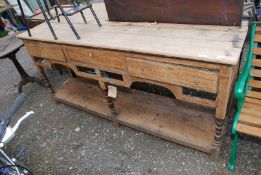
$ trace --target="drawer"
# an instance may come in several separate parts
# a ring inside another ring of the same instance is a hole
[[[29,41],[23,40],[23,42],[28,52],[31,56],[38,57],[42,57],[41,47],[41,43],[34,41]]]
[[[87,48],[83,48],[70,46],[71,47],[66,47],[66,50],[69,57],[71,61],[77,62],[90,64],[91,62],[92,55],[92,51],[91,50]]]
[[[199,68],[186,66],[184,65],[179,65],[154,61],[146,60],[138,58],[132,58],[128,57],[127,60],[128,73],[132,76],[143,78],[156,81],[161,82],[192,88],[209,92],[216,93],[217,91],[219,74],[218,71],[214,71],[204,70]]]
[[[111,69],[121,70],[125,70],[126,66],[126,63],[124,55],[120,53],[112,51],[96,51],[92,53],[92,58],[91,60],[92,64],[99,66],[100,68]]]
[[[51,59],[56,60],[62,61],[66,61],[61,45],[52,44],[48,43],[49,44],[46,43],[42,44],[42,57]]]
[[[82,48],[70,46],[71,47],[66,47],[66,50],[71,61],[82,63],[91,64],[95,66],[98,66],[100,69],[105,68],[103,69],[108,69],[125,70],[126,62],[125,64],[125,59],[123,55],[123,54],[117,52],[111,51],[98,50],[89,48]]]

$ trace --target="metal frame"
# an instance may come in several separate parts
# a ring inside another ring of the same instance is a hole
[[[21,3],[20,0],[17,0],[19,8],[21,12],[21,14],[24,20],[25,20],[25,24],[27,29],[28,35],[31,37],[32,36],[30,30],[28,26],[29,26],[27,21],[27,17],[26,19]]]
[[[244,2],[243,17],[243,18],[250,19],[254,18],[255,21],[258,21],[258,19],[256,7],[255,2],[247,1],[245,2]]]
[[[234,137],[230,159],[229,163],[228,168],[229,171],[233,171],[235,167],[236,157],[237,153],[237,149],[239,134],[237,131],[237,125],[239,120],[240,114],[244,104],[247,92],[249,88],[248,86],[249,82],[252,78],[250,75],[250,72],[252,68],[252,59],[256,57],[253,54],[253,49],[258,46],[257,45],[254,40],[255,37],[256,27],[258,23],[254,22],[252,25],[250,44],[247,59],[243,70],[239,77],[238,81],[236,83],[235,88],[234,97],[236,101],[236,107],[237,111],[235,115],[233,124],[232,129],[232,134]]]
[[[70,20],[68,16],[71,16],[75,14],[80,12],[83,19],[84,23],[87,23],[86,19],[84,15],[83,10],[87,9],[89,8],[95,19],[99,27],[102,27],[102,25],[97,16],[92,6],[92,4],[90,4],[88,0],[85,0],[86,4],[82,4],[77,0],[72,0],[72,8],[68,9],[70,10],[65,11],[62,5],[59,0],[54,0],[55,4],[52,8],[56,9],[55,10],[56,15],[54,16],[51,14],[50,9],[47,4],[47,0],[43,0],[44,4],[44,6],[43,5],[40,0],[36,0],[47,24],[55,40],[59,39],[58,38],[50,22],[50,20],[55,20],[57,17],[58,22],[60,22],[60,16],[64,16],[64,17],[78,40],[80,39],[80,36],[74,26]],[[25,22],[29,36],[32,36],[30,30],[28,26],[27,19],[25,16],[20,0],[18,0],[18,4],[21,11],[22,16],[25,20]],[[59,8],[61,12],[59,15],[57,8]],[[46,10],[44,10],[44,8],[45,6]],[[45,13],[46,11],[47,13],[47,14]],[[48,17],[47,15],[48,13]]]

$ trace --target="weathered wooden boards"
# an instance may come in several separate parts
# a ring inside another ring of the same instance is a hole
[[[97,114],[105,118],[137,129],[183,145],[209,153],[212,151],[212,144],[214,140],[215,122],[213,116],[213,111],[200,107],[184,103],[168,98],[134,90],[130,90],[129,92],[119,90],[115,105],[119,114],[116,118],[111,117],[109,110],[104,99],[104,95],[100,88],[96,85],[79,79],[69,79],[62,85],[54,96],[56,100],[60,101],[92,113]]]
[[[241,22],[242,11],[243,5],[243,0],[181,0],[105,0],[106,7],[108,12],[109,18],[112,21],[139,22],[157,22],[190,24],[228,25],[229,26],[240,26]]]
[[[162,56],[187,59],[232,65],[236,65],[238,63],[241,51],[247,32],[247,28],[227,27],[222,27],[204,26],[159,24],[160,25],[147,24],[115,23],[111,22],[104,25],[99,29],[96,24],[91,24],[75,23],[74,25],[81,36],[81,40],[77,40],[71,30],[67,23],[58,23],[54,22],[52,25],[59,39],[60,40],[54,40],[48,26],[44,23],[31,30],[32,37],[28,37],[27,33],[20,34],[18,38],[25,39],[36,40],[57,43],[108,49],[157,55]]]
[[[123,117],[124,119],[117,119],[113,120],[172,141],[186,145],[205,152],[212,153],[210,150],[218,150],[220,146],[225,127],[225,123],[226,117],[229,112],[228,104],[230,96],[236,76],[238,65],[233,66],[186,60],[175,58],[153,56],[149,55],[108,50],[79,46],[73,46],[66,44],[61,44],[39,41],[23,40],[28,52],[33,56],[33,60],[40,70],[43,68],[52,68],[53,65],[61,65],[65,66],[74,72],[77,76],[98,81],[102,89],[106,89],[106,84],[111,84],[130,88],[133,83],[138,82],[144,82],[161,86],[167,88],[175,95],[176,99],[181,100],[190,104],[196,104],[208,108],[210,113],[205,116],[213,116],[209,123],[204,123],[204,126],[192,121],[191,125],[195,125],[194,129],[200,130],[210,127],[212,137],[207,141],[199,137],[197,141],[195,137],[191,137],[182,135],[180,137],[175,134],[183,132],[187,126],[181,126],[183,130],[171,130],[169,124],[172,114],[174,118],[178,114],[166,113],[168,119],[163,119],[158,122],[166,122],[165,128],[158,131],[159,128],[152,124],[152,118],[146,118],[149,116],[155,116],[150,113],[139,117],[148,119],[148,123],[142,125],[138,125],[139,120],[136,117],[137,113],[129,111],[124,115],[122,110],[127,109],[131,110],[130,106],[121,107],[123,102],[117,99],[115,103],[116,109],[119,114],[119,118]],[[56,98],[59,100],[77,107],[97,113],[111,118],[110,111],[106,106],[101,107],[97,101],[91,105],[87,105],[89,101],[98,97],[94,93],[90,94],[87,89],[81,88],[72,83],[65,85],[57,91]],[[142,110],[152,111],[156,113],[155,109],[160,109],[162,97],[158,97],[158,100],[153,102],[153,106],[149,109],[142,108]],[[84,95],[82,91],[86,91],[91,97]],[[71,86],[77,86],[77,89],[72,90]],[[213,133],[213,122],[216,123]],[[86,105],[83,101],[83,96],[86,101]],[[129,96],[125,99],[132,100]],[[134,117],[131,121],[131,113]],[[106,104],[105,98],[102,103]],[[62,93],[64,90],[69,93]],[[188,115],[188,117],[193,117],[193,115]],[[202,92],[205,96],[200,95]],[[169,99],[168,102],[173,103]],[[133,105],[134,102],[129,102]],[[176,108],[174,110],[181,110]],[[212,146],[210,148],[210,141]],[[182,139],[183,137],[188,139]]]
[[[62,22],[58,24],[57,21],[53,21],[52,25],[58,36],[59,41],[54,40],[46,23],[42,24],[32,30],[32,37],[28,37],[27,33],[22,34],[18,37],[25,39],[35,40],[68,44],[85,46],[116,50],[114,49],[130,52],[135,52],[163,56],[197,60],[202,61],[232,65],[236,65],[238,63],[241,51],[247,32],[247,24],[244,24],[241,28],[237,27],[221,26],[184,25],[174,24],[160,24],[138,23],[129,23],[109,22],[104,3],[94,3],[93,6],[102,23],[104,24],[102,28],[97,27],[92,16],[89,11],[85,11],[85,13],[88,24],[84,24],[80,16],[76,14],[71,19],[81,36],[81,40],[76,39],[67,23]],[[42,15],[37,15],[31,19],[34,20],[38,20],[42,19]],[[60,21],[64,21],[62,17]]]
[[[42,57],[46,59],[44,66],[51,67],[52,64],[61,64],[66,66],[73,70],[75,74],[81,77],[89,78],[126,87],[130,87],[135,82],[145,82],[155,84],[166,87],[174,94],[177,99],[213,108],[218,108],[216,117],[225,119],[226,113],[226,108],[227,102],[224,103],[224,100],[229,98],[236,70],[231,66],[220,65],[193,61],[189,61],[165,57],[160,57],[129,53],[125,52],[113,51],[83,47],[79,47],[62,44],[57,44],[35,41],[24,40],[24,43],[27,48],[30,55],[34,56],[34,61],[41,66]],[[199,91],[205,92],[216,97],[213,99],[203,98],[197,95],[183,94],[184,88],[193,89]],[[108,75],[108,78],[98,73],[92,73],[96,71],[100,71]]]
[[[261,137],[261,61],[260,57],[261,53],[259,46],[253,50],[253,54],[255,55],[252,61],[252,68],[250,71],[251,80],[250,80],[248,85],[250,89],[248,91],[246,95],[245,101],[239,119],[237,127],[237,132],[242,133],[256,137]],[[261,29],[260,27],[257,27],[256,31],[255,40],[258,44],[259,43],[261,42],[260,37],[261,39],[261,34],[260,36],[259,32]]]
[[[240,133],[242,133],[256,137],[260,137],[261,139],[261,99],[260,92],[261,91],[257,92],[254,90],[249,92],[248,92],[243,108],[240,115],[239,121],[237,127],[237,131]],[[259,86],[259,89],[261,89],[261,86]],[[255,94],[256,92],[256,96],[252,96]]]

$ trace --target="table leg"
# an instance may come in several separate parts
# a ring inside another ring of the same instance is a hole
[[[20,75],[22,79],[24,79],[28,77],[29,76],[25,71],[16,58],[15,54],[11,55],[10,55],[9,59],[12,61]]]
[[[21,93],[22,93],[22,87],[28,83],[31,82],[35,82],[42,86],[44,86],[43,81],[41,79],[34,77],[29,76],[25,71],[16,58],[15,54],[12,55],[8,58],[12,61],[16,68],[19,73],[20,76],[22,80],[21,81],[17,86],[18,92]]]
[[[108,96],[108,88],[105,86],[107,88],[103,89],[107,103],[110,110],[112,119],[111,118],[113,125],[114,123],[114,125],[119,127],[120,125],[116,119],[117,115],[118,115],[117,111],[115,107],[115,105],[113,101],[113,98]]]
[[[214,138],[213,148],[211,156],[213,160],[217,160],[219,157],[220,148],[221,146],[224,132],[225,124],[225,120],[216,118],[215,120],[216,126]]]
[[[17,86],[18,92],[21,93],[22,93],[22,87],[28,83],[31,82],[35,82],[41,85],[42,86],[44,86],[43,81],[41,79],[34,77],[29,76],[25,78],[21,80],[21,81]]]
[[[31,31],[30,31],[28,23],[27,18],[24,13],[24,11],[21,3],[20,0],[16,1],[18,2],[18,5],[22,16],[25,21],[26,28],[29,36],[31,37],[32,35],[31,36]]]
[[[111,116],[115,118],[116,116],[117,118],[117,113],[113,100],[113,98],[108,96],[108,87],[105,82],[101,81],[99,81],[99,84],[101,88],[104,92],[107,103],[109,108],[111,112]],[[96,72],[99,76],[100,75],[101,78],[103,78],[100,71],[98,70],[96,70]]]
[[[117,118],[117,113],[113,100],[113,98],[108,96],[108,89],[104,89],[104,91],[106,98],[107,103],[109,108],[111,112],[111,116],[115,118],[116,116]]]

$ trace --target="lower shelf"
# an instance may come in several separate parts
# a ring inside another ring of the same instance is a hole
[[[169,98],[134,90],[118,90],[117,99],[115,100],[115,104],[118,114],[117,118],[112,118],[102,90],[96,85],[77,79],[69,79],[59,88],[54,96],[55,100],[68,104],[75,107],[95,114],[110,120],[114,120],[121,124],[128,126],[153,135],[157,136],[161,138],[181,144],[207,153],[211,153],[212,147],[214,140],[214,133],[215,129],[214,114],[212,110],[189,104]]]

